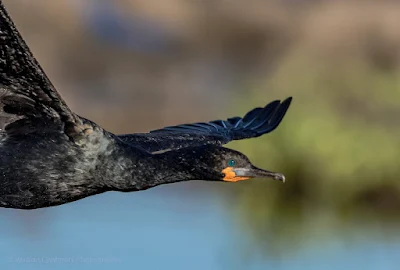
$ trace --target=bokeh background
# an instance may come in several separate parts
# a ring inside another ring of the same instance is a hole
[[[293,103],[280,127],[274,132],[260,138],[232,143],[227,146],[244,152],[258,166],[285,173],[287,183],[256,179],[233,184],[198,182],[174,184],[134,193],[107,193],[62,206],[31,211],[0,209],[0,269],[275,269],[398,269],[400,261],[400,180],[400,1],[333,1],[289,0],[272,1],[140,0],[3,0],[6,6],[33,52],[59,91],[74,111],[115,133],[143,132],[168,125],[218,119],[239,115],[273,100],[294,96]]]

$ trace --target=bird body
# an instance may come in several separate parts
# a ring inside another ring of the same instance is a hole
[[[204,123],[187,124],[155,130],[148,133],[117,135],[105,130],[96,124],[72,112],[55,89],[29,50],[0,0],[0,207],[31,209],[60,205],[107,191],[133,191],[144,190],[158,185],[191,180],[205,180],[234,182],[255,177],[267,177],[284,180],[283,174],[260,169],[253,166],[244,154],[221,146],[229,141],[257,137],[274,130],[281,122],[291,102],[291,97],[282,102],[274,101],[262,108],[256,108],[244,116]]]

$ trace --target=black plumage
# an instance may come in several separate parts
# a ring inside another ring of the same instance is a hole
[[[30,209],[58,205],[107,191],[137,191],[163,184],[191,180],[209,180],[234,182],[255,177],[268,177],[280,180],[285,180],[282,174],[260,169],[252,165],[246,156],[241,153],[221,146],[229,141],[257,137],[272,131],[279,125],[290,105],[291,97],[283,101],[273,101],[263,108],[257,108],[246,114],[243,118],[237,117],[205,123],[185,124],[138,134],[114,135],[92,122],[73,113],[59,95],[33,56],[17,30],[0,0],[0,206],[12,208]]]
[[[220,146],[234,140],[238,140],[258,137],[274,130],[279,125],[291,103],[292,98],[288,98],[281,103],[278,99],[268,104],[263,108],[256,108],[247,113],[243,118],[239,117],[235,117],[224,120],[217,120],[206,123],[202,123],[184,124],[176,126],[171,126],[156,130],[148,132],[150,133],[119,135],[120,139],[128,143],[141,145],[147,151],[152,152],[156,152],[168,150],[175,150],[183,148],[205,145],[215,145]]]

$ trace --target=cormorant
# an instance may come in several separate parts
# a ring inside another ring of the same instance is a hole
[[[185,124],[152,131],[147,133],[124,135],[114,135],[92,122],[72,112],[60,96],[31,53],[0,0],[0,207],[30,209],[60,205],[93,195],[108,191],[133,191],[144,190],[158,185],[189,180],[208,180],[234,182],[255,177],[266,177],[284,181],[282,174],[256,168],[242,153],[221,146],[231,141],[260,136],[275,129],[283,118],[291,102],[291,97],[281,102],[276,100],[261,108],[256,108],[247,113],[243,118],[237,117],[205,123]]]

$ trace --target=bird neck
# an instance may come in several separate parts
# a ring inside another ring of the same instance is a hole
[[[125,191],[133,191],[144,190],[159,185],[192,180],[201,179],[201,176],[196,174],[187,163],[185,156],[180,155],[179,151],[172,151],[156,155],[145,152],[132,147],[128,147],[124,145],[120,147],[116,147],[112,154],[116,158],[109,158],[114,163],[103,166],[101,176],[103,184],[112,190]]]

